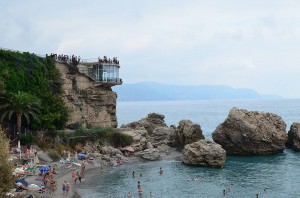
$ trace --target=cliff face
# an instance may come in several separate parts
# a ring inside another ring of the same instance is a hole
[[[59,71],[61,73],[61,77],[63,81],[63,98],[66,104],[69,108],[71,112],[68,124],[79,122],[79,123],[93,126],[110,127],[117,127],[116,108],[116,102],[117,94],[112,90],[110,86],[101,85],[95,86],[96,85],[94,81],[84,74],[81,73],[71,66],[63,63],[56,62],[56,67]]]

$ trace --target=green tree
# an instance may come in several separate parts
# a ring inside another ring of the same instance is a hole
[[[13,164],[9,161],[9,140],[4,133],[0,125],[0,157],[1,161],[0,166],[0,197],[4,197],[5,193],[6,193],[12,189],[14,180],[12,172],[13,168]]]
[[[0,108],[1,112],[1,120],[2,122],[6,116],[10,120],[12,115],[16,113],[18,134],[20,134],[23,114],[27,121],[27,123],[30,123],[30,116],[34,119],[38,120],[38,117],[37,117],[40,113],[40,109],[41,107],[39,99],[38,99],[34,96],[28,93],[19,91],[16,93],[11,93],[7,95],[0,96],[1,102]]]

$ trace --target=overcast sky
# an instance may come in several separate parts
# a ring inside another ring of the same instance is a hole
[[[125,83],[134,83],[144,81],[153,81],[168,84],[201,85],[201,84],[226,85],[236,88],[250,88],[265,94],[276,94],[288,98],[300,98],[300,0],[294,0],[198,0],[112,0],[108,1],[94,0],[45,1],[21,0],[12,1],[8,0],[0,0],[0,47],[40,54],[44,54],[54,52],[58,53],[79,55],[83,58],[95,58],[99,56],[118,57],[121,65],[120,75]]]

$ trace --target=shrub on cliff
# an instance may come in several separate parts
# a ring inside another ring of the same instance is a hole
[[[129,136],[129,135],[118,132],[113,132],[109,134],[109,140],[111,144],[115,147],[124,147],[130,145],[133,141],[133,140],[132,136]]]
[[[0,197],[4,197],[5,193],[9,191],[13,187],[14,179],[12,173],[13,168],[13,164],[9,161],[9,140],[4,133],[0,125],[0,157],[1,161],[0,166]]]

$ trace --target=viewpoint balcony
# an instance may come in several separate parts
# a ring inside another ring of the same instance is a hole
[[[119,72],[120,66],[116,56],[111,59],[104,56],[103,58],[91,59],[80,59],[80,57],[72,56],[70,57],[66,55],[61,55],[57,56],[53,55],[54,59],[59,62],[63,62],[74,66],[80,73],[84,74],[94,81],[94,85],[97,86],[109,86],[109,87],[117,85],[121,85],[123,81],[122,80],[119,76]]]

